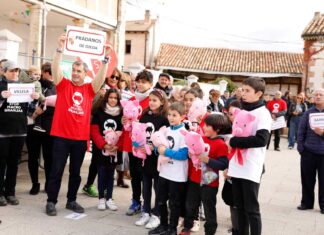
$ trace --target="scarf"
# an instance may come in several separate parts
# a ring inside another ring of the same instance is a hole
[[[147,92],[141,93],[136,90],[135,93],[136,100],[140,101],[139,102],[143,100],[148,97],[150,93],[153,89],[151,88],[146,91]]]
[[[114,107],[112,107],[107,103],[106,102],[106,107],[104,111],[106,113],[112,116],[118,116],[120,113],[120,107],[118,105]]]
[[[244,102],[244,101],[241,102],[243,110],[250,111],[251,111],[258,108],[262,106],[264,106],[264,101],[263,99],[259,99],[259,100],[253,103]]]

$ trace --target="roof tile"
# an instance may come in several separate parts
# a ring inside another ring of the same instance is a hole
[[[234,72],[267,73],[283,73],[302,74],[302,68],[303,54],[299,53],[274,52],[266,51],[250,51],[229,49],[217,48],[200,48],[163,43],[161,46],[157,56],[157,67],[174,67],[186,69],[211,71],[220,72]]]

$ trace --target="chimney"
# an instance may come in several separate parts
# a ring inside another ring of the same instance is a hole
[[[321,13],[319,12],[315,12],[314,14],[314,18],[319,18],[321,15]]]
[[[146,23],[150,23],[151,19],[150,18],[150,10],[145,10],[145,18],[144,22]]]

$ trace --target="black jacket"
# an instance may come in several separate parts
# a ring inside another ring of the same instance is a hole
[[[156,115],[149,112],[142,115],[142,116],[139,121],[142,123],[146,123],[150,125],[146,128],[146,134],[147,142],[151,144],[150,140],[152,133],[159,130],[162,126],[169,126],[169,123],[165,115]],[[157,169],[157,165],[158,155],[153,151],[152,150],[152,154],[146,158],[145,163],[143,169],[146,173],[151,174],[156,174],[158,173]]]
[[[1,97],[1,92],[5,90],[8,90],[8,86],[9,80],[8,82],[4,76],[0,80],[0,135],[7,136],[22,136],[27,134],[27,111],[28,103],[8,103],[6,98]]]

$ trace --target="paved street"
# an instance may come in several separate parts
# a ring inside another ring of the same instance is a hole
[[[147,234],[147,230],[134,225],[135,220],[139,218],[139,215],[131,217],[125,215],[125,211],[129,205],[131,197],[131,190],[127,189],[115,188],[114,195],[115,200],[120,209],[116,212],[106,211],[97,211],[97,198],[89,198],[80,192],[78,196],[78,202],[85,207],[87,216],[78,220],[68,219],[64,217],[72,212],[65,209],[65,197],[67,190],[67,168],[61,189],[59,201],[57,205],[58,212],[58,216],[54,217],[49,217],[45,215],[44,211],[46,200],[46,194],[43,192],[36,196],[32,196],[28,194],[31,185],[26,163],[21,163],[17,183],[17,196],[20,200],[20,205],[16,206],[8,206],[0,208],[0,234],[30,234],[34,235],[39,234],[94,234],[98,235],[105,234],[114,235],[125,234],[130,235]],[[306,211],[299,211],[295,208],[300,202],[301,191],[300,178],[299,156],[296,150],[288,150],[286,139],[282,138],[281,145],[281,152],[273,151],[273,142],[267,154],[266,163],[266,172],[262,180],[259,199],[260,197],[263,225],[263,234],[268,235],[282,234],[287,235],[298,235],[307,234],[317,235],[324,234],[324,215],[320,214],[316,198],[315,210]],[[229,208],[223,203],[219,192],[217,205],[218,221],[219,226],[216,234],[230,234],[226,231],[230,228]],[[87,156],[82,169],[82,187],[86,179],[89,162],[89,156]],[[43,189],[44,181],[44,172],[41,171],[41,186]],[[204,234],[202,227],[200,232],[195,234]]]

